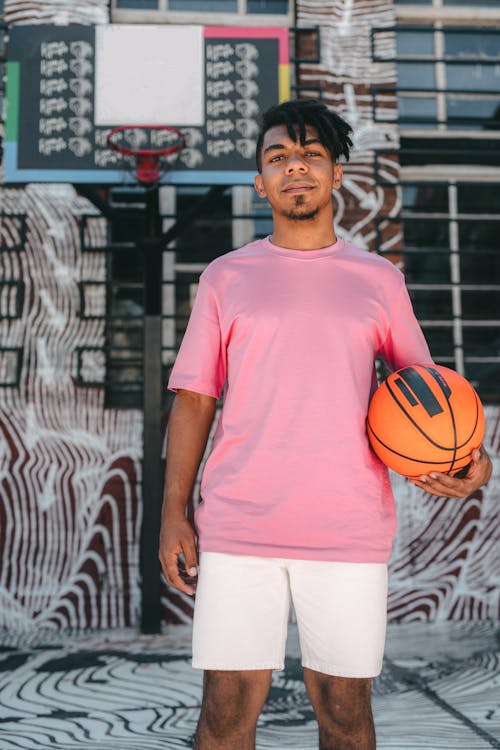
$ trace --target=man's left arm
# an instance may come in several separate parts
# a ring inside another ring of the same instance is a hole
[[[471,464],[465,477],[458,478],[445,474],[434,472],[409,480],[414,484],[427,492],[439,496],[453,498],[461,498],[470,494],[482,486],[488,483],[492,473],[492,463],[490,458],[483,446],[473,451],[471,457]]]
[[[407,290],[403,283],[401,293],[392,312],[391,324],[388,336],[381,353],[394,369],[413,364],[433,364],[427,343],[415,316]],[[409,480],[426,491],[439,496],[454,498],[463,498],[488,482],[492,473],[492,463],[484,447],[480,447],[472,452],[470,467],[465,477],[459,478],[436,472]]]

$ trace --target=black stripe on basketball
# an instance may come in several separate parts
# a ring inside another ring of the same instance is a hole
[[[404,404],[399,401],[398,396],[392,389],[390,384],[387,379],[380,387],[386,387],[395,402],[404,413],[416,429],[434,446],[443,450],[455,450],[447,446],[441,445],[433,440],[414,420],[406,409]],[[462,443],[456,443],[456,450],[458,450],[469,442],[477,426],[479,415],[479,400],[477,395],[474,391],[475,399],[476,411],[474,423],[470,433]],[[424,367],[434,377],[435,373],[441,388],[442,386],[439,381],[442,377],[434,368],[428,367]],[[449,399],[447,396],[447,401],[453,423],[455,438],[455,442],[457,439],[453,412],[449,403]],[[450,388],[446,385],[446,393],[451,394]],[[405,368],[409,370],[414,368]]]
[[[442,450],[456,450],[457,446],[450,448],[450,447],[441,445],[431,438],[419,425],[412,417],[405,407],[405,405],[400,402],[397,395],[391,387],[390,383],[386,380],[381,387],[385,386],[388,390],[391,396],[397,405],[420,434],[434,446]],[[411,367],[406,369],[412,369]]]
[[[395,385],[399,388],[410,404],[411,406],[415,406],[419,403],[406,384],[400,377],[394,380]]]
[[[399,375],[411,389],[413,393],[416,397],[429,416],[432,417],[443,412],[443,409],[431,390],[418,371],[412,367],[407,367],[399,371]],[[425,368],[428,372],[430,368]]]
[[[446,398],[449,402],[451,395],[451,390],[448,384],[439,371],[438,372],[435,368],[429,367],[424,368],[433,376],[435,380],[438,384]]]

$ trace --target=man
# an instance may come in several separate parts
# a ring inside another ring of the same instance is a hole
[[[203,699],[194,747],[199,750],[250,750],[255,747],[256,723],[269,689],[272,670],[282,668],[290,597],[297,615],[306,687],[318,721],[321,750],[373,750],[376,742],[370,702],[370,681],[381,669],[386,623],[387,565],[396,526],[394,504],[387,471],[369,448],[364,424],[374,382],[374,358],[382,355],[393,368],[432,362],[426,343],[413,314],[402,274],[388,261],[336,238],[331,193],[342,185],[341,157],[349,158],[351,126],[320,103],[300,100],[279,105],[266,112],[257,146],[256,191],[272,205],[273,235],[215,259],[202,274],[191,318],[168,386],[177,392],[170,417],[160,557],[168,583],[189,594],[197,592],[193,630],[193,666],[204,669]],[[464,480],[438,474],[418,479],[414,483],[437,495],[460,498],[487,481],[491,472],[489,457],[476,449],[468,476]],[[184,513],[213,419],[216,400],[224,391],[224,401],[212,448],[204,470],[196,526],[200,556],[198,567],[195,533]],[[178,569],[181,555],[190,578],[184,578]]]

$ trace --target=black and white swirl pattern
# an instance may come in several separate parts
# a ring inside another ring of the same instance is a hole
[[[5,637],[0,648],[0,747],[5,750],[45,750],[52,747],[62,750],[171,750],[191,747],[201,701],[201,673],[190,666],[190,626],[176,626],[169,635],[140,637],[128,632],[58,638],[48,631],[45,642],[30,638]],[[496,628],[491,624],[466,625],[453,623],[436,625],[416,624],[389,627],[386,661],[381,676],[374,681],[373,698],[379,750],[416,750],[425,745],[431,749],[473,750],[500,747],[500,716],[497,703],[500,665]],[[317,727],[303,684],[296,629],[290,628],[285,671],[275,673],[269,696],[259,721],[257,750],[310,750],[317,746]]]

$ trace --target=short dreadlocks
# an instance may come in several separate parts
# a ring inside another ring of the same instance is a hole
[[[261,127],[256,146],[256,158],[257,168],[260,173],[262,165],[261,154],[262,146],[265,133],[270,129],[279,125],[285,125],[289,135],[294,142],[298,140],[304,147],[306,136],[306,125],[314,127],[317,131],[320,142],[330,153],[333,160],[337,161],[340,156],[344,156],[347,162],[349,158],[349,151],[353,144],[349,135],[352,131],[351,126],[341,117],[328,109],[326,105],[316,100],[292,100],[281,103],[270,108],[263,114]]]

